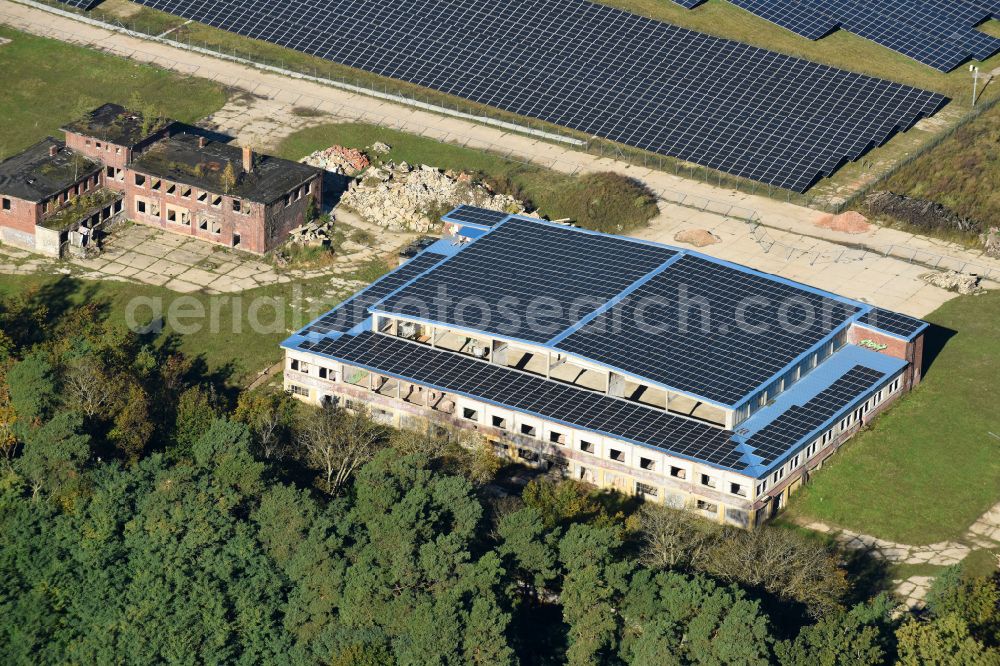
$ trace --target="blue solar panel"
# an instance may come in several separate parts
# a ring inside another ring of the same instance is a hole
[[[909,338],[927,325],[925,322],[909,316],[879,308],[874,308],[859,319],[861,324],[905,338]]]
[[[557,349],[600,361],[623,371],[724,405],[735,405],[843,325],[859,309],[855,306],[801,287],[694,256],[684,256],[632,292],[627,298],[556,345]]]
[[[355,0],[137,0],[141,4],[374,73],[406,81],[494,107],[761,182],[800,191],[917,120],[938,110],[947,101],[940,95],[844,71],[684,29],[583,0],[401,0],[393,3]]]
[[[103,0],[58,0],[62,3],[82,10],[89,10],[101,2]]]
[[[811,39],[818,39],[838,28],[838,21],[823,10],[824,0],[729,0],[734,4],[778,25]]]
[[[1000,3],[996,0],[728,0],[733,4],[810,39],[818,39],[839,27],[882,45],[942,71],[949,71],[971,58],[983,60],[1000,52],[1000,39],[976,30],[977,26],[990,17],[1000,18]],[[700,4],[700,0],[673,0],[689,9]]]
[[[827,388],[801,406],[792,406],[771,423],[747,440],[746,444],[754,448],[753,454],[762,458],[761,464],[767,466],[833,417],[854,405],[874,388],[885,377],[883,373],[861,365],[856,365]]]
[[[445,219],[454,222],[472,224],[484,227],[493,227],[510,215],[506,212],[487,209],[466,205],[462,205],[446,214]]]
[[[517,218],[511,218],[445,262],[402,288],[377,305],[375,309],[407,317],[413,317],[533,342],[544,342],[568,327],[677,254],[673,249],[632,240]]]
[[[380,279],[301,331],[302,334],[323,334],[348,331],[369,317],[368,308],[405,283],[419,275],[444,259],[444,255],[426,251],[419,254],[395,270]]]

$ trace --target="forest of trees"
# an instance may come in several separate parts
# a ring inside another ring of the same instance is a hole
[[[895,613],[896,602],[875,583],[877,576],[811,536],[780,527],[731,532],[668,508],[648,506],[571,481],[538,478],[513,495],[494,482],[501,463],[475,440],[448,442],[386,429],[361,414],[307,408],[274,391],[233,392],[221,374],[177,352],[170,340],[147,341],[108,322],[100,304],[61,309],[52,294],[34,292],[0,302],[0,640],[3,663],[286,663],[347,665],[522,664],[1000,664],[1000,592],[995,579],[969,577],[956,568],[938,577],[923,614]]]

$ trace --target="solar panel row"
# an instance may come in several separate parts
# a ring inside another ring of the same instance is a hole
[[[392,3],[363,0],[137,0],[140,4],[385,76],[399,79],[519,114],[769,184],[802,192],[823,176],[943,106],[944,96],[844,71],[676,27],[585,0],[404,0]]]
[[[327,334],[333,332],[346,332],[369,317],[368,308],[379,300],[444,259],[444,255],[431,252],[423,252],[357,294],[301,331],[302,334]]]
[[[728,0],[733,4],[810,39],[818,39],[839,27],[887,47],[941,71],[950,71],[969,59],[984,60],[1000,51],[1000,39],[976,30],[977,26],[992,16],[1000,18],[1000,4],[994,0]],[[691,9],[705,0],[674,0],[681,5]]]
[[[629,297],[556,345],[557,349],[604,362],[625,371],[725,405],[734,405],[777,374],[843,324],[859,310],[856,306],[789,284],[687,254],[631,293]]]
[[[90,10],[102,0],[59,0],[63,3],[81,10]]]
[[[754,454],[761,457],[763,465],[768,466],[811,433],[842,411],[854,404],[884,378],[883,373],[861,365],[856,365],[827,388],[801,406],[793,406],[746,441],[754,450]]]
[[[434,321],[511,338],[543,343],[566,329],[678,253],[672,248],[512,217],[450,259],[393,294],[377,305],[379,311]]]
[[[903,314],[879,308],[874,308],[859,319],[859,323],[902,337],[908,338],[925,326],[925,322]]]
[[[363,366],[419,384],[436,386],[446,391],[460,393],[577,426],[733,469],[746,469],[730,432],[635,403],[567,385],[451,352],[439,350],[393,337],[366,332],[356,335],[303,343],[302,350],[325,355],[348,364]]]
[[[504,212],[487,209],[466,205],[462,205],[446,214],[444,219],[455,222],[460,222],[479,225],[486,227],[493,227],[509,215]]]

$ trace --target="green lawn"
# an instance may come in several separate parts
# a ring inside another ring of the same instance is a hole
[[[444,169],[478,173],[497,191],[511,194],[522,200],[528,201],[542,214],[551,219],[570,218],[582,226],[608,232],[623,232],[642,226],[658,213],[653,200],[640,194],[640,188],[618,180],[595,175],[573,176],[536,166],[510,160],[496,153],[468,148],[374,125],[358,123],[323,124],[291,134],[277,147],[276,154],[294,161],[316,150],[336,145],[362,149],[378,141],[389,144],[392,149],[385,159],[413,164],[423,163]]]
[[[1000,338],[997,334],[997,323],[1000,319],[1000,291],[982,295],[962,297],[950,301],[927,318],[933,324],[957,332],[946,343],[917,388],[875,421],[874,426],[853,439],[791,500],[788,518],[808,518],[908,544],[923,544],[961,537],[975,519],[1000,499],[1000,437],[1000,413],[997,409],[1000,360]]]
[[[234,295],[180,294],[161,287],[113,281],[95,281],[39,275],[23,276],[2,275],[0,279],[0,298],[36,290],[49,309],[49,316],[54,320],[61,313],[83,302],[102,304],[109,321],[125,325],[130,302],[134,308],[134,318],[141,323],[148,322],[153,304],[165,315],[173,308],[182,315],[200,306],[206,316],[178,319],[181,332],[167,324],[159,334],[151,336],[154,344],[170,344],[187,354],[202,359],[210,372],[221,374],[226,382],[235,386],[243,385],[259,371],[280,360],[282,353],[278,345],[291,333],[344,298],[345,294],[306,303],[306,298],[319,296],[329,280],[323,279],[263,287]],[[266,327],[255,331],[251,324],[251,308],[255,314],[254,319]],[[199,330],[189,333],[185,327],[200,323]],[[360,274],[351,277],[374,279],[376,274]],[[276,308],[280,308],[280,318],[276,317]]]
[[[13,41],[0,47],[0,158],[10,156],[48,135],[61,136],[58,127],[105,102],[127,103],[135,93],[170,117],[186,122],[194,121],[221,108],[227,98],[227,92],[219,85],[204,79],[177,75],[163,70],[50,39],[42,38],[0,26],[0,36]]]

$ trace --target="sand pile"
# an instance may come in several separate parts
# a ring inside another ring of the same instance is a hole
[[[815,223],[817,227],[829,229],[850,234],[856,234],[867,233],[870,229],[870,224],[865,216],[855,211],[849,211],[838,215],[827,214],[820,216]]]
[[[705,229],[686,229],[675,234],[674,239],[676,242],[685,243],[700,248],[720,242],[720,238]]]

